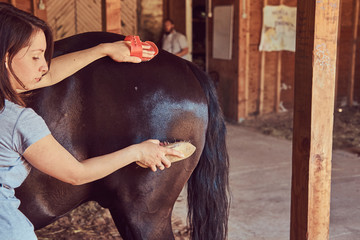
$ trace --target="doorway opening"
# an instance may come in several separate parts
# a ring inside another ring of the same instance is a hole
[[[192,61],[199,66],[202,70],[206,71],[206,4],[205,0],[193,0],[192,5],[192,42]]]

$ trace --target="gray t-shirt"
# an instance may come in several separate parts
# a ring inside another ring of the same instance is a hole
[[[169,34],[164,34],[163,36],[162,45],[162,49],[174,54],[178,53],[183,49],[188,47],[188,43],[186,38],[185,35],[182,34],[174,30]],[[182,57],[183,59],[189,60],[188,54],[187,54]]]
[[[13,188],[19,187],[28,175],[30,170],[30,166],[22,156],[22,155],[29,146],[46,136],[50,134],[50,132],[44,120],[30,108],[24,108],[5,99],[5,107],[0,113],[0,183],[5,184]]]

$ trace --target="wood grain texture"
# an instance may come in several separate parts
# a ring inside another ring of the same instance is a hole
[[[297,49],[295,61],[295,97],[294,116],[292,182],[291,205],[291,221],[290,240],[306,239],[317,240],[329,239],[330,203],[331,167],[334,100],[336,73],[337,42],[338,22],[340,7],[340,0],[322,0],[316,1],[304,0],[298,3],[297,16]]]

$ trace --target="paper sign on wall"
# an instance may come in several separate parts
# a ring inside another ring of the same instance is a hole
[[[263,10],[263,25],[262,29],[261,40],[259,48],[260,51],[277,51],[286,50],[295,52],[296,38],[296,7],[290,7],[283,5],[277,6],[265,6]]]

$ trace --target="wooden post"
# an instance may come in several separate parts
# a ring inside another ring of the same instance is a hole
[[[340,7],[339,22],[338,39],[337,56],[339,56],[341,49],[340,50],[341,36],[341,30],[342,16],[341,12],[343,8],[342,6],[343,2],[344,1],[340,1]],[[335,91],[335,95],[334,99],[335,103],[335,108],[336,106],[339,84],[339,79],[340,71],[336,71],[336,76]],[[337,58],[336,63],[336,67],[338,70],[340,58],[338,57]]]
[[[281,99],[281,88],[282,70],[282,51],[281,51],[277,53],[277,58],[278,56],[277,63],[277,75],[275,93],[275,102],[274,111],[278,113],[279,112],[279,108]]]
[[[238,67],[239,71],[238,80],[238,98],[237,119],[239,122],[247,117],[248,117],[249,80],[250,68],[249,64],[250,60],[250,0],[243,0],[239,5],[239,37],[238,41],[239,49],[239,56]]]
[[[351,70],[348,88],[348,105],[351,106],[353,105],[354,95],[354,86],[355,78],[356,62],[357,42],[358,37],[359,9],[359,5],[360,0],[354,0],[354,4],[353,27],[353,36],[352,47],[351,66]]]
[[[259,107],[258,112],[259,110],[259,115],[261,115],[263,114],[264,102],[264,93],[265,77],[265,73],[266,57],[266,53],[267,52],[263,51],[261,53],[261,61],[260,78],[259,95]],[[264,0],[264,4],[263,7],[265,7],[268,3],[268,1],[266,0]]]
[[[279,112],[279,108],[281,97],[281,87],[282,69],[282,51],[279,51],[277,54],[277,74],[275,91],[275,103],[274,110],[275,112]],[[280,5],[282,5],[284,4],[283,0],[280,0]]]
[[[103,15],[103,29],[108,32],[119,33],[121,33],[121,10],[120,12],[121,6],[121,1],[119,0],[105,0],[103,8],[104,8]]]
[[[323,240],[329,238],[330,197],[331,175],[332,140],[336,63],[337,45],[338,23],[340,0],[300,0],[297,6],[297,35],[295,64],[294,115],[292,179],[290,237],[291,240]]]

